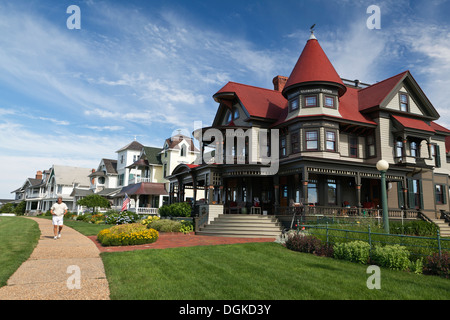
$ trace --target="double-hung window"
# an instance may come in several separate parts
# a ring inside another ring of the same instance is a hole
[[[326,131],[326,150],[329,151],[336,151],[336,132],[332,131]]]
[[[408,95],[403,93],[400,93],[400,110],[406,112],[408,112],[409,108],[408,97]]]
[[[318,131],[316,130],[312,130],[310,131],[306,131],[305,135],[306,137],[306,150],[318,150]]]

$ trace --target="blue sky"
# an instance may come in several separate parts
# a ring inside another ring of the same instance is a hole
[[[0,161],[2,168],[0,179],[0,198],[12,198],[11,191],[21,186],[27,177],[33,177],[36,171],[50,168],[54,164],[97,168],[101,158],[116,158],[115,151],[135,138],[145,145],[161,147],[165,139],[178,129],[190,134],[194,121],[202,121],[206,126],[211,123],[218,106],[211,96],[230,80],[272,89],[272,78],[277,75],[289,75],[309,36],[309,26],[316,24],[316,36],[341,77],[374,83],[409,69],[441,116],[440,124],[450,127],[447,92],[450,85],[450,26],[447,15],[450,11],[450,2],[441,0],[415,1],[286,0],[194,1],[190,0],[128,1],[44,1],[0,1]],[[381,8],[381,30],[370,30],[366,27],[367,7],[374,4]],[[81,30],[68,30],[66,8],[77,4],[81,10]]]

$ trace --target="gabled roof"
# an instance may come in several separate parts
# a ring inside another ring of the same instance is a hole
[[[191,138],[181,134],[177,134],[179,135],[176,135],[166,139],[164,144],[165,146],[167,143],[168,149],[180,149],[179,145],[182,141],[186,141],[188,143],[189,147],[189,151],[199,151],[195,146],[193,141]],[[162,150],[160,149],[160,151],[164,151]]]
[[[405,71],[395,76],[389,78],[365,88],[361,89],[358,93],[359,97],[359,110],[362,111],[376,106],[380,106],[383,101],[392,91],[400,82],[404,80],[408,72],[409,71]]]
[[[314,38],[310,38],[307,42],[294,68],[289,77],[283,90],[283,95],[291,88],[300,85],[311,83],[324,82],[333,83],[340,87],[339,91],[341,96],[345,93],[346,87],[317,40]]]
[[[115,152],[118,153],[127,150],[141,151],[144,146],[140,143],[136,141],[132,141],[132,142],[123,147],[117,151]]]
[[[161,148],[149,147],[144,147],[143,150],[148,162],[148,164],[162,164],[161,158],[161,154],[160,154],[162,149]]]
[[[287,106],[287,101],[282,94],[278,91],[262,88],[233,82],[229,82],[214,95],[214,98],[217,102],[222,96],[225,100],[227,95],[232,94],[239,99],[245,110],[251,117],[278,120],[280,112]]]

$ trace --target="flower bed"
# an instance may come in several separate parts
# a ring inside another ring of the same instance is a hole
[[[159,235],[158,231],[151,228],[148,228],[140,223],[133,223],[129,224],[119,225],[100,231],[97,236],[98,241],[104,246],[119,246],[136,245],[152,243],[158,240]]]

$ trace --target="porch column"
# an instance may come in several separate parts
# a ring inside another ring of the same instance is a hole
[[[362,188],[361,178],[359,174],[358,173],[356,177],[355,175],[355,179],[356,193],[357,199],[358,215],[362,214],[361,213],[362,204],[361,203],[361,186]]]
[[[307,206],[308,202],[308,180],[309,182],[308,172],[306,167],[303,167],[302,174],[302,186],[303,190],[304,205]]]
[[[214,187],[213,185],[209,185],[208,187],[207,185],[208,191],[208,204],[210,204],[211,205],[213,201],[214,197]]]
[[[221,206],[224,202],[224,186],[222,185],[220,185],[219,190],[219,204],[221,204]]]
[[[403,140],[402,156],[403,161],[406,161],[406,152],[407,144],[407,140],[405,137]]]
[[[279,190],[279,176],[277,175],[273,177],[274,191],[274,205],[277,207],[279,204],[279,195],[280,197]]]

